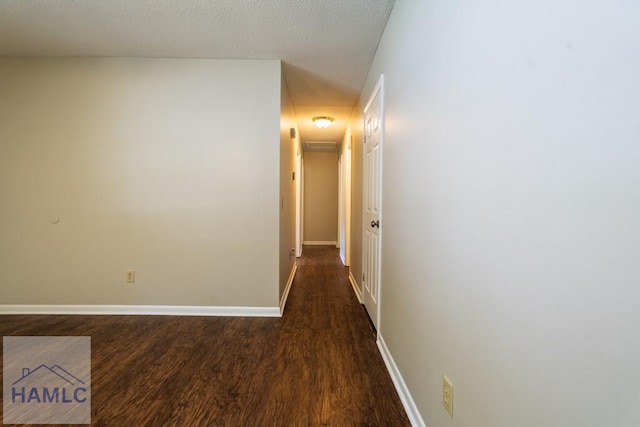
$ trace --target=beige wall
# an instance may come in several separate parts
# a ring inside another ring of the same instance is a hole
[[[639,77],[640,11],[637,2],[581,2],[569,0],[544,0],[536,2],[490,1],[469,2],[397,0],[362,93],[365,103],[381,73],[385,73],[386,129],[384,146],[381,309],[380,332],[427,426],[472,427],[627,427],[640,425],[640,309],[640,176]],[[441,404],[443,373],[454,383],[454,420],[450,419]]]
[[[296,202],[295,181],[292,174],[296,169],[296,156],[300,147],[295,116],[284,76],[281,78],[281,110],[280,133],[280,246],[279,258],[280,266],[279,296],[282,297],[288,280],[296,260],[295,253],[291,254],[291,250],[295,250],[295,224]],[[290,128],[296,129],[296,138],[291,139]],[[294,178],[299,180],[299,175]]]
[[[304,183],[305,187],[304,194],[304,242],[336,242],[338,234],[338,154],[334,152],[306,152],[304,156]]]
[[[0,304],[99,304],[238,306],[274,307],[278,305],[279,174],[280,61],[239,61],[120,59],[4,59],[0,63]],[[125,270],[136,269],[136,284],[125,284]]]
[[[362,293],[363,257],[362,247],[363,235],[363,208],[362,178],[363,176],[363,119],[362,112],[364,107],[359,101],[354,110],[350,119],[350,131],[352,135],[351,147],[352,151],[351,155],[352,169],[352,190],[351,199],[352,203],[350,232],[351,234],[351,245],[350,272],[355,280],[359,292]]]

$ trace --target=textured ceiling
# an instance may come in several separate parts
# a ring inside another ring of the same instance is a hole
[[[285,77],[295,107],[302,139],[323,140],[341,139],[348,116],[357,99],[393,4],[393,0],[109,0],[0,0],[0,56],[108,56],[231,59],[279,59],[283,61]],[[310,115],[329,115],[336,118],[334,125],[324,131],[314,130]]]

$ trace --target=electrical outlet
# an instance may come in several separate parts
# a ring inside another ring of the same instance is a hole
[[[127,274],[126,279],[127,283],[134,283],[135,281],[135,270],[127,270]]]
[[[451,418],[453,418],[453,397],[454,399],[453,390],[453,385],[451,381],[445,375],[443,378],[443,387],[442,391],[443,399],[443,406],[447,411]]]

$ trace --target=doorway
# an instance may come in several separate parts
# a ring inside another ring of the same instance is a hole
[[[333,149],[320,149],[306,150],[304,156],[304,233],[303,244],[309,246],[328,246],[339,247],[338,241],[339,229],[338,225],[339,209],[339,179],[338,156],[334,143]]]
[[[339,155],[339,234],[338,239],[340,250],[340,257],[344,266],[350,266],[351,240],[351,193],[352,195],[351,183],[352,159],[351,154],[352,136],[350,127],[347,127]]]

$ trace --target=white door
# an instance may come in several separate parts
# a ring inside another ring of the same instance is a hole
[[[346,246],[345,242],[344,211],[344,185],[343,162],[343,158],[342,154],[339,154],[338,161],[338,234],[337,239],[340,258],[344,266],[346,262],[346,252],[345,254]]]
[[[303,238],[302,240],[303,208],[303,189],[302,182],[303,178],[302,173],[302,156],[301,149],[298,145],[297,151],[295,176],[296,186],[296,257],[301,257],[302,253],[302,246]]]
[[[363,273],[363,296],[364,304],[375,327],[378,328],[380,308],[380,271],[381,249],[381,216],[382,148],[384,132],[384,120],[383,95],[384,77],[382,74],[364,110],[364,126],[363,193],[364,212],[363,217],[364,228],[363,233]]]
[[[340,258],[345,266],[350,266],[350,256],[351,244],[350,240],[351,206],[351,138],[350,129],[348,129],[348,138],[345,138],[346,147],[342,147],[342,151],[339,162],[340,180],[339,178],[340,186],[339,227]]]

